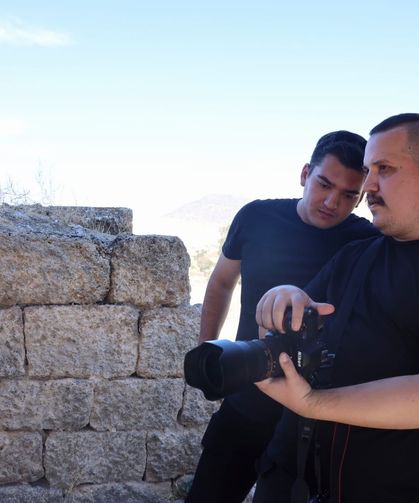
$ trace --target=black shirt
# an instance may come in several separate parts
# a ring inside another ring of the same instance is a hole
[[[301,287],[305,286],[331,257],[346,244],[354,240],[367,238],[379,233],[366,219],[351,214],[341,224],[329,229],[320,229],[304,223],[297,213],[297,199],[276,199],[274,200],[256,200],[244,206],[235,216],[222,249],[225,256],[230,259],[241,260],[241,308],[237,339],[244,340],[258,338],[258,329],[255,319],[256,306],[263,294],[271,288],[281,284],[291,284]]]

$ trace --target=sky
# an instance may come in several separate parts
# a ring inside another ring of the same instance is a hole
[[[258,198],[300,196],[299,173],[321,135],[336,129],[349,129],[367,137],[370,129],[386,117],[403,112],[419,112],[419,4],[416,0],[322,1],[240,0],[1,0],[0,13],[0,187],[10,182],[41,200],[40,185],[48,189],[55,205],[124,206],[134,211],[134,232],[159,232],[157,219],[179,206],[209,194],[242,195],[250,200]]]

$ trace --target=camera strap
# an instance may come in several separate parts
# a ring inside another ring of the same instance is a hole
[[[308,503],[310,498],[310,490],[305,478],[305,473],[310,447],[312,441],[314,428],[316,420],[304,418],[299,418],[298,439],[297,464],[297,478],[294,482],[292,488],[291,503]]]
[[[333,362],[353,306],[357,295],[366,278],[368,271],[372,265],[377,255],[382,238],[374,238],[355,265],[340,305],[334,320],[331,324],[334,337],[332,341],[328,341],[329,349],[331,350],[332,358],[322,374],[320,379],[321,385],[316,387],[327,387],[331,385],[331,379],[333,368]],[[304,479],[310,446],[313,438],[313,434],[316,424],[315,420],[300,417],[299,424],[297,454],[297,478],[293,485],[292,492],[291,503],[308,503],[310,500],[310,494],[308,485]],[[317,488],[318,494],[321,494],[322,488],[318,453],[314,452],[315,459],[314,462],[315,474],[317,481]],[[336,483],[335,477],[331,475],[331,490],[335,489]],[[339,455],[342,461],[344,449],[342,448]],[[335,501],[332,494],[331,501]]]

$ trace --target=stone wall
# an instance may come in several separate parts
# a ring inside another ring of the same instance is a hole
[[[181,501],[185,484],[194,470],[200,451],[200,440],[206,424],[216,405],[204,400],[200,392],[186,386],[183,377],[183,356],[197,344],[200,313],[199,307],[189,305],[189,257],[183,244],[176,236],[136,236],[127,232],[113,236],[83,227],[66,215],[57,218],[58,211],[47,211],[41,207],[14,208],[4,205],[0,211],[0,502],[80,502],[145,503]],[[111,229],[102,221],[100,230]]]

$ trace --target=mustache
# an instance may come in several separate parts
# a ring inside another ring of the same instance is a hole
[[[385,205],[383,198],[377,195],[371,194],[367,194],[366,198],[367,200],[368,205],[377,204]]]

